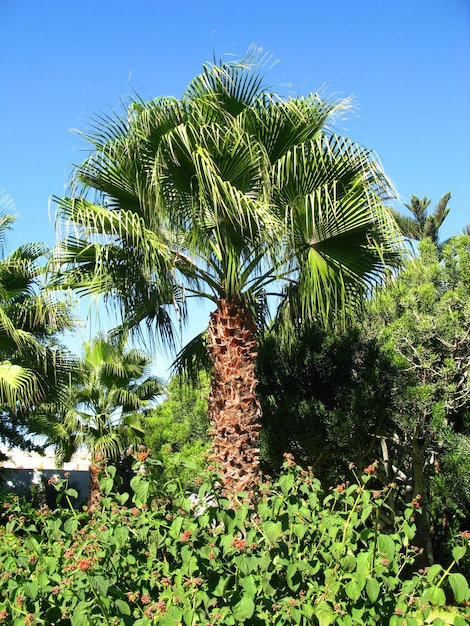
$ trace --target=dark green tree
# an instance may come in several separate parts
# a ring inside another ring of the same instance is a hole
[[[428,238],[419,243],[419,257],[410,260],[395,282],[379,293],[371,305],[371,321],[387,352],[401,370],[404,377],[398,387],[394,405],[395,434],[386,443],[387,470],[391,480],[397,480],[407,485],[409,498],[420,499],[421,515],[417,516],[418,541],[424,549],[427,562],[433,562],[432,532],[437,522],[432,519],[431,500],[432,479],[446,468],[451,471],[446,480],[457,481],[457,475],[452,477],[452,459],[469,434],[470,420],[470,239],[466,234],[452,238],[439,252],[437,245]],[[469,513],[470,493],[461,493],[461,507]],[[455,509],[448,514],[454,516],[459,512]]]
[[[396,370],[388,357],[382,351],[376,339],[365,332],[361,326],[355,324],[346,331],[303,326],[298,329],[294,340],[283,341],[274,333],[267,334],[261,341],[257,365],[260,382],[259,388],[263,412],[261,440],[263,467],[270,473],[278,471],[283,461],[283,454],[290,451],[303,466],[311,465],[325,488],[350,477],[349,468],[351,462],[361,471],[380,454],[380,438],[392,432],[392,402]]]

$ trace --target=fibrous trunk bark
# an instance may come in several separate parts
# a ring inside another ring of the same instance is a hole
[[[208,413],[211,426],[212,443],[211,458],[221,466],[223,485],[227,495],[251,490],[259,476],[259,424],[261,409],[256,393],[257,382],[255,374],[255,364],[257,344],[255,337],[256,328],[251,315],[236,302],[221,299],[218,303],[216,311],[211,314],[207,343],[209,356],[212,360],[213,370],[208,406]]]
[[[89,492],[88,503],[88,509],[93,509],[99,505],[102,497],[98,476],[101,468],[100,464],[102,460],[100,456],[98,459],[93,460],[90,464],[89,472],[90,472]]]

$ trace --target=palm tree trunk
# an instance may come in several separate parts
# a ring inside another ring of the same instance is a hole
[[[102,458],[100,454],[98,458],[92,459],[89,469],[90,475],[89,490],[88,505],[88,509],[93,509],[99,505],[102,496],[98,477],[101,467]]]
[[[261,409],[256,393],[257,382],[255,374],[255,365],[257,342],[254,336],[256,328],[251,315],[236,302],[222,299],[218,303],[216,311],[211,314],[207,343],[209,355],[213,364],[213,374],[208,405],[208,414],[211,425],[210,433],[213,438],[210,458],[221,466],[223,483],[227,495],[251,490],[259,474],[259,421]]]

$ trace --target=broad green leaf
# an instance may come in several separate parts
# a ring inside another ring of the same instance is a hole
[[[366,588],[366,592],[371,602],[375,603],[379,595],[380,591],[380,585],[378,581],[374,578],[367,578],[365,588]]]
[[[432,587],[428,589],[423,593],[423,598],[428,601],[432,604],[436,606],[444,606],[446,602],[445,592],[442,588],[438,587]]]
[[[295,478],[293,474],[289,473],[280,475],[282,476],[279,479],[279,484],[283,493],[287,494],[291,491],[293,486],[295,482]]]
[[[118,547],[123,547],[126,543],[129,537],[129,531],[127,527],[121,525],[116,527],[114,530],[113,536],[114,536],[116,543]]]
[[[74,517],[69,517],[64,524],[64,530],[66,534],[71,535],[76,531],[79,525],[79,524],[78,520]]]
[[[99,575],[90,577],[90,583],[93,589],[99,593],[101,597],[106,597],[108,590],[109,586],[109,582],[101,575]]]
[[[395,556],[396,546],[393,538],[388,535],[382,534],[378,536],[377,542],[378,546],[378,552],[386,554],[389,561],[393,560]]]
[[[349,581],[345,586],[345,590],[347,595],[350,599],[354,601],[358,600],[361,594],[361,588],[359,584],[355,581]]]
[[[314,609],[313,614],[317,619],[319,623],[319,626],[329,626],[335,623],[336,615],[331,606],[325,601],[321,601],[318,605],[315,605]]]
[[[257,561],[257,557],[251,557],[245,554],[240,555],[235,557],[234,561],[237,566],[239,570],[242,574],[247,575],[254,571]]]
[[[108,495],[111,491],[113,487],[113,481],[112,477],[104,477],[100,482],[100,488],[103,494]]]
[[[457,562],[466,554],[466,547],[464,546],[455,546],[452,550],[452,555],[453,559]]]
[[[131,610],[128,604],[128,603],[121,599],[117,599],[114,601],[116,606],[119,610],[122,615],[131,615]]]
[[[279,537],[282,533],[282,527],[281,522],[266,521],[262,524],[262,528],[268,539],[271,544],[274,545]]]
[[[37,596],[38,595],[39,587],[38,583],[35,579],[35,581],[27,581],[24,583],[23,588],[25,595],[34,600]]]
[[[294,534],[298,539],[302,539],[304,536],[307,530],[307,525],[303,523],[292,524],[292,530]]]
[[[241,579],[241,585],[244,590],[245,594],[246,595],[254,599],[257,593],[258,589],[258,584],[257,579],[251,574],[246,576]]]
[[[427,570],[426,576],[427,580],[432,583],[439,576],[441,576],[443,569],[441,565],[436,563],[429,567],[428,572]]]
[[[129,493],[125,492],[121,494],[115,494],[115,496],[114,496],[118,504],[119,504],[122,506],[126,503],[129,498]]]
[[[236,620],[243,621],[251,618],[255,610],[255,604],[252,598],[246,595],[244,595],[239,602],[234,605],[232,609],[233,614]]]
[[[451,586],[455,601],[459,604],[468,600],[470,595],[469,585],[466,578],[462,574],[458,573],[450,573],[448,577],[450,586]]]
[[[296,564],[291,562],[288,566],[286,572],[286,577],[289,588],[295,592],[299,587],[301,583],[302,579],[301,575],[298,568]]]

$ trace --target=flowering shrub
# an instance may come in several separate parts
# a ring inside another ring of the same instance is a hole
[[[318,481],[288,458],[278,482],[260,484],[251,498],[230,502],[218,496],[213,479],[201,483],[198,502],[210,502],[194,511],[194,503],[183,495],[156,507],[145,458],[137,462],[133,496],[113,493],[115,470],[110,467],[100,480],[104,495],[99,509],[87,512],[42,509],[23,515],[19,501],[6,502],[1,514],[0,539],[0,623],[17,625],[36,624],[83,626],[100,624],[145,626],[157,623],[164,626],[271,625],[419,625],[425,620],[438,626],[445,624],[442,611],[451,603],[455,607],[447,623],[465,626],[469,589],[466,579],[455,570],[459,561],[470,554],[468,537],[462,537],[453,552],[454,562],[446,571],[437,564],[422,572],[412,572],[417,550],[411,543],[415,533],[414,520],[420,509],[411,505],[403,518],[395,519],[393,532],[384,535],[378,526],[379,510],[385,507],[391,486],[379,491],[367,488],[374,472],[358,477],[357,484],[340,484],[323,497]],[[216,494],[217,507],[207,498],[208,494]],[[442,614],[432,622],[436,607]]]

